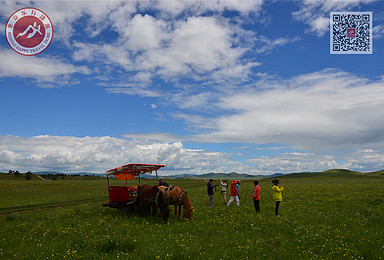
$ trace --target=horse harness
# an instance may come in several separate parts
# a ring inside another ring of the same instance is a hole
[[[160,193],[162,193],[162,191],[158,190],[158,191],[155,196],[154,200],[156,207],[158,207],[159,197]],[[153,198],[150,198],[148,199],[145,200],[148,201],[153,202]],[[136,196],[135,201],[137,198]]]
[[[167,191],[166,196],[167,201],[169,198],[169,191],[173,189],[175,186],[173,185],[170,186],[165,189]]]
[[[183,190],[184,191],[180,194],[179,198],[177,198],[174,202],[175,205],[182,205],[182,200],[185,194],[187,194],[187,191]],[[166,196],[165,198],[168,202],[172,199],[169,196],[169,191],[170,191],[176,186],[173,185],[169,186],[166,190]]]

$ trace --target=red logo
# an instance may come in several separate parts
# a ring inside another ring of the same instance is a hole
[[[354,28],[351,28],[347,29],[347,37],[356,37],[356,29]]]
[[[22,8],[11,15],[6,24],[5,31],[6,39],[11,48],[18,53],[24,55],[29,56],[36,55],[44,51],[48,47],[52,40],[53,36],[53,26],[51,21],[47,15],[39,9],[33,8]]]

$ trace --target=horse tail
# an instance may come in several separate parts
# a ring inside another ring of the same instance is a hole
[[[164,216],[165,217],[168,219],[170,211],[169,210],[169,206],[167,204],[165,199],[164,198],[163,193],[162,191],[158,191],[156,195],[156,203],[160,209],[160,210]]]
[[[162,192],[161,191],[157,191],[156,194],[155,199],[155,203],[156,207],[159,207],[159,197]]]

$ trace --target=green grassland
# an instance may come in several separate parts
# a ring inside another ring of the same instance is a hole
[[[34,177],[28,181],[22,177],[0,174],[0,259],[150,259],[382,259],[384,248],[384,177],[363,177],[359,178],[327,176],[307,177],[279,177],[280,183],[286,185],[280,210],[281,217],[275,217],[271,191],[271,179],[261,179],[261,212],[256,215],[251,197],[253,181],[247,180],[241,182],[241,204],[238,208],[234,202],[229,208],[223,205],[219,191],[215,194],[214,206],[210,209],[206,189],[207,180],[187,180],[165,179],[170,184],[179,185],[186,189],[195,209],[191,221],[173,220],[173,205],[169,223],[164,225],[159,217],[140,217],[133,215],[126,215],[115,209],[102,207],[101,204],[108,202],[107,186],[106,179],[95,177],[68,177],[47,182]],[[155,180],[141,180],[146,183],[154,184]],[[137,180],[131,180],[129,184],[138,185]]]

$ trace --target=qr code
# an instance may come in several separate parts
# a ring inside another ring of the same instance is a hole
[[[372,12],[330,12],[330,54],[372,54]]]

